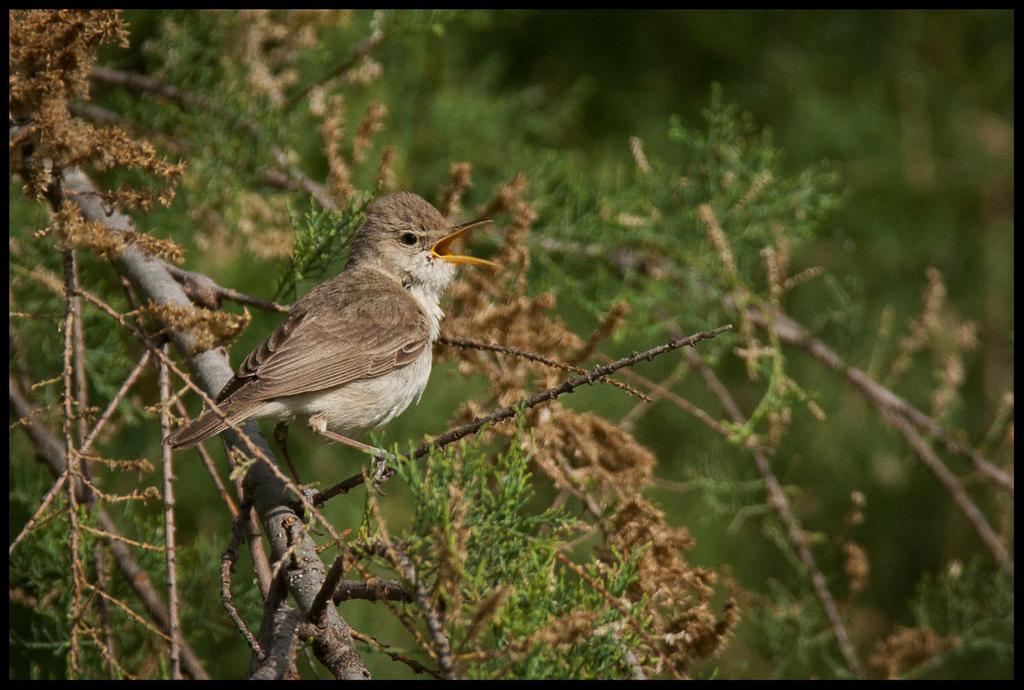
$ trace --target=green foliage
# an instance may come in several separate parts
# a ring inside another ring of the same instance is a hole
[[[74,592],[69,582],[70,526],[66,508],[54,520],[59,529],[41,529],[31,534],[12,556],[10,563],[11,585],[18,594],[12,614],[12,668],[27,669],[33,677],[50,678],[66,677],[70,642],[68,612]],[[138,604],[128,605],[134,598],[129,583],[118,574],[108,554],[106,568],[112,579],[105,591],[112,598],[106,602],[107,617],[119,643],[119,661],[124,668],[138,668],[147,664],[147,659],[163,651],[163,643],[122,608],[136,609]],[[79,636],[83,673],[89,677],[104,677],[108,675],[106,663],[97,646],[84,631],[89,628],[102,635],[99,617],[89,616],[82,623]],[[134,511],[127,511],[126,532],[134,540],[158,544],[162,538],[159,529],[151,519],[143,519]],[[95,554],[101,538],[94,532],[81,531],[78,557],[91,582],[97,581]],[[139,549],[136,554],[141,567],[149,572],[160,572],[163,556],[160,552]],[[95,518],[86,507],[80,507],[78,517],[80,523],[98,530]],[[82,593],[83,600],[99,596],[87,590]],[[124,676],[115,668],[115,677]],[[18,503],[32,503],[21,498]],[[26,615],[26,606],[33,614]]]
[[[349,245],[353,235],[365,218],[365,209],[373,197],[358,191],[340,213],[320,208],[311,200],[309,209],[301,221],[293,217],[293,225],[295,229],[294,242],[287,266],[281,274],[276,296],[288,296],[293,299],[298,284],[304,280],[320,281],[331,267],[336,270],[347,261]]]
[[[418,577],[444,613],[453,653],[477,652],[463,672],[467,678],[611,678],[631,676],[624,652],[638,642],[620,610],[584,580],[556,560],[556,554],[572,552],[574,541],[587,526],[561,508],[540,508],[528,453],[522,451],[522,425],[506,450],[491,454],[477,441],[433,452],[419,461],[402,455],[394,468],[413,498],[414,510],[409,527],[400,531],[404,550],[415,563]],[[583,565],[589,575],[617,599],[635,578],[635,559],[611,553],[605,561],[592,558]],[[374,538],[377,526],[373,512],[366,513],[365,537]],[[581,631],[565,625],[576,616],[586,616],[587,625]],[[405,613],[415,620],[421,614],[416,604],[408,604]]]
[[[980,559],[974,559],[965,566],[958,561],[952,561],[946,571],[937,575],[927,574],[919,584],[915,601],[911,604],[915,625],[956,641],[950,650],[940,658],[927,661],[919,668],[912,670],[908,677],[943,677],[943,670],[963,664],[984,670],[984,677],[999,677],[996,669],[1006,664],[1012,665],[1014,654],[1014,589],[1012,579],[1000,572],[994,572]]]

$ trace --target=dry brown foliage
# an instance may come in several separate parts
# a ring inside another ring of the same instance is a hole
[[[891,366],[886,382],[890,385],[904,375],[914,362],[914,356],[924,350],[931,350],[934,361],[933,371],[938,384],[933,392],[931,415],[939,421],[947,420],[959,396],[959,390],[964,381],[963,356],[977,347],[977,325],[971,321],[961,321],[947,305],[947,290],[941,272],[933,266],[926,271],[927,284],[923,292],[923,304],[921,316],[910,321],[908,333],[899,340],[898,353]]]
[[[101,43],[117,41],[125,45],[127,38],[126,27],[115,11],[46,10],[10,10],[9,92],[11,117],[25,128],[11,143],[12,156],[19,157],[20,146],[29,140],[32,145],[31,156],[22,158],[22,171],[27,177],[26,193],[37,198],[42,196],[52,182],[50,170],[88,166],[101,172],[115,168],[139,168],[164,183],[160,190],[123,188],[104,194],[107,203],[146,209],[158,202],[167,206],[173,198],[175,183],[183,171],[183,163],[168,163],[158,156],[154,147],[146,141],[134,141],[122,128],[110,126],[98,127],[72,116],[69,109],[71,99],[88,99],[88,76],[93,64],[95,50]]]
[[[868,664],[872,671],[885,679],[897,679],[907,670],[917,667],[933,658],[946,652],[958,645],[960,641],[954,637],[942,637],[932,630],[924,628],[910,628],[899,626],[891,635],[877,643],[875,650],[868,659]]]
[[[246,307],[241,314],[237,314],[195,306],[191,307],[174,307],[170,305],[157,305],[152,303],[138,309],[139,316],[154,316],[163,327],[157,332],[184,331],[191,331],[196,339],[196,352],[230,344],[248,325],[251,320],[251,315]]]
[[[656,458],[621,426],[594,414],[576,411],[557,401],[525,411],[526,424],[533,438],[525,441],[538,467],[565,493],[580,498],[605,537],[605,545],[625,554],[640,554],[639,578],[627,596],[631,603],[643,602],[654,626],[660,670],[669,671],[661,662],[667,659],[677,673],[693,660],[716,652],[740,618],[738,608],[731,599],[719,614],[710,606],[715,573],[687,564],[684,553],[694,546],[686,529],[669,527],[662,512],[640,496],[650,484]],[[613,335],[629,311],[619,304],[604,317],[592,337],[584,342],[555,313],[556,299],[553,293],[526,294],[525,274],[531,260],[526,238],[537,213],[525,197],[529,181],[521,174],[502,187],[480,215],[487,218],[506,212],[511,218],[494,259],[499,267],[495,273],[463,272],[452,290],[453,303],[445,331],[472,335],[473,339],[517,347],[563,362],[570,352],[575,363],[589,357],[603,340]],[[484,374],[499,405],[510,404],[536,388],[557,384],[563,372],[504,354],[467,349],[450,349],[441,355],[457,359],[461,374]],[[453,165],[451,189],[467,186],[469,169]],[[480,415],[485,407],[471,401],[457,414],[460,420]],[[511,438],[515,429],[499,425],[491,433]],[[603,517],[606,507],[614,511],[610,520]],[[555,637],[570,633],[571,625]],[[456,197],[446,191],[441,199]]]
[[[42,238],[54,232],[71,246],[88,248],[101,257],[108,259],[115,259],[121,255],[129,245],[133,244],[145,253],[179,264],[184,263],[184,253],[180,246],[168,239],[159,238],[132,230],[113,231],[103,223],[85,221],[78,206],[71,201],[65,200],[60,210],[54,214],[49,225],[36,233],[36,238]]]

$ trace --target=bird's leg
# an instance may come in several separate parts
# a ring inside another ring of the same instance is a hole
[[[388,466],[388,461],[394,459],[394,455],[388,451],[371,445],[365,444],[350,438],[331,431],[326,428],[326,419],[320,415],[315,415],[309,418],[309,426],[311,430],[329,440],[345,444],[358,449],[364,452],[373,454],[374,469],[372,483],[378,493],[385,495],[379,485],[394,472]]]
[[[294,465],[287,447],[288,429],[288,421],[281,421],[275,426],[274,433],[274,438],[285,459],[296,484],[301,484],[297,471]]]
[[[315,433],[329,440],[351,446],[364,452],[378,454],[387,454],[384,450],[355,440],[345,436],[338,434],[327,429],[326,420],[322,415],[315,415],[309,418],[309,428]]]

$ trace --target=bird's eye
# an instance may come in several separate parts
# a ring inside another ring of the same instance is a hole
[[[400,240],[404,245],[411,246],[417,244],[418,239],[416,235],[410,232],[406,232],[401,235]]]

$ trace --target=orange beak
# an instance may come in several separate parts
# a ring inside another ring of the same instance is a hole
[[[462,224],[456,227],[454,231],[437,241],[431,248],[432,256],[454,264],[469,264],[485,266],[496,268],[497,264],[488,260],[470,256],[453,254],[451,250],[451,245],[455,240],[477,227],[493,221],[487,219],[481,219]]]

